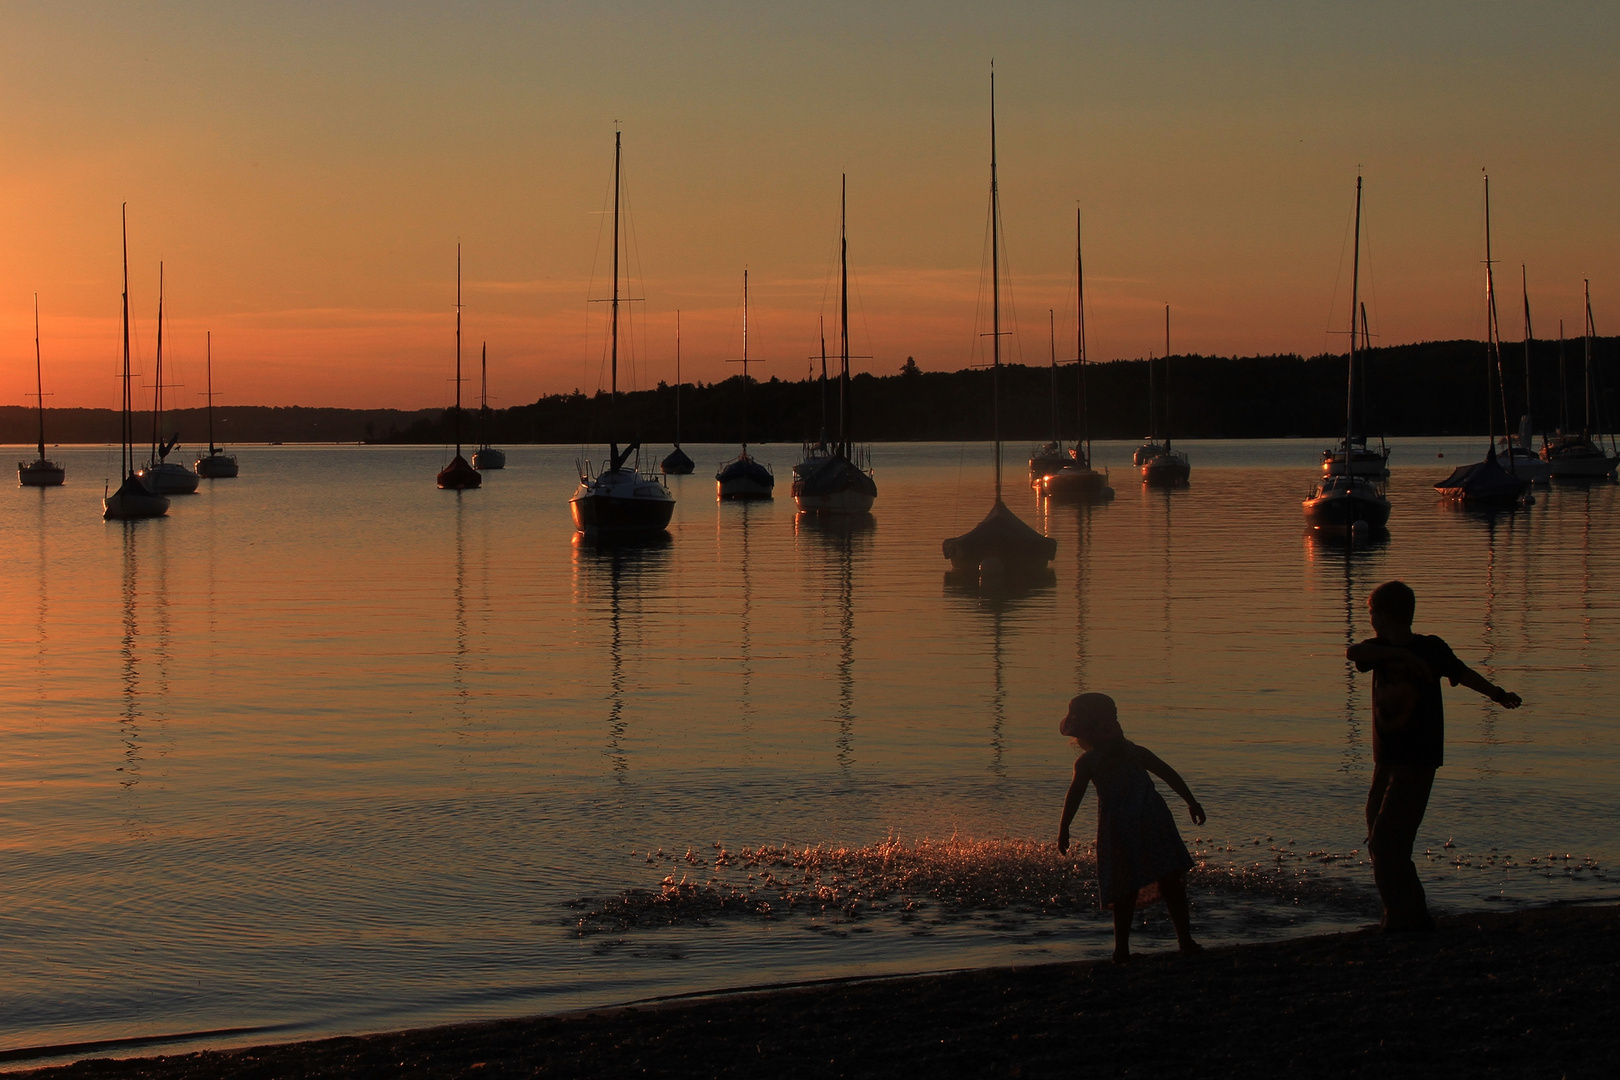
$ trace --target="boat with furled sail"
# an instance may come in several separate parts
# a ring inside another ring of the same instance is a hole
[[[756,460],[748,451],[749,389],[748,310],[749,298],[748,271],[744,268],[743,277],[742,355],[738,361],[742,366],[741,412],[742,418],[742,435],[740,452],[736,457],[721,464],[716,474],[717,498],[724,500],[753,500],[774,498],[774,475],[768,466]]]
[[[453,423],[455,442],[455,456],[436,476],[437,487],[446,490],[471,490],[481,487],[481,473],[463,457],[461,441],[461,387],[462,383],[461,364],[461,245],[457,244],[457,280],[455,322],[455,403],[453,414]]]
[[[1350,469],[1327,473],[1302,505],[1305,520],[1314,529],[1348,533],[1358,538],[1385,529],[1391,513],[1391,503],[1371,477],[1355,471],[1353,455]],[[1351,299],[1351,324],[1346,393],[1345,439],[1340,448],[1355,448],[1352,434],[1355,429],[1357,315],[1359,308],[1359,248],[1362,190],[1362,177],[1357,177]]]
[[[1044,474],[1035,483],[1043,497],[1062,502],[1107,502],[1115,497],[1114,489],[1108,485],[1108,472],[1092,469],[1091,447],[1086,376],[1086,338],[1084,313],[1083,266],[1081,258],[1080,210],[1076,208],[1077,268],[1077,342],[1076,375],[1078,432],[1074,444],[1068,451],[1059,467]]]
[[[1604,448],[1602,434],[1594,435],[1594,430],[1601,431],[1601,417],[1594,414],[1601,395],[1596,394],[1592,358],[1592,343],[1595,333],[1590,297],[1590,286],[1587,280],[1585,290],[1584,377],[1585,419],[1581,433],[1561,433],[1542,448],[1542,457],[1549,463],[1551,477],[1562,480],[1613,480],[1620,462],[1620,447],[1616,446],[1614,436],[1610,434],[1608,447]]]
[[[822,379],[823,425],[818,447],[807,448],[805,459],[794,466],[791,491],[799,512],[825,514],[865,514],[871,510],[878,492],[868,456],[851,442],[848,429],[851,398],[848,319],[847,174],[841,181],[840,259],[840,358],[837,441],[831,444],[826,442],[826,361],[824,336],[822,342]]]
[[[1158,487],[1179,487],[1188,483],[1190,475],[1190,461],[1186,453],[1173,448],[1170,432],[1170,306],[1165,304],[1165,353],[1164,438],[1162,444],[1151,438],[1148,443],[1137,451],[1137,462],[1141,467],[1142,480],[1146,485]]]
[[[999,267],[1000,263],[1000,211],[997,166],[994,96],[994,72],[992,67],[990,119],[990,193],[992,308],[992,395],[991,408],[994,451],[995,499],[990,511],[980,523],[966,533],[942,541],[943,556],[950,561],[953,575],[982,583],[1050,574],[1049,564],[1056,553],[1057,541],[1025,524],[1004,502],[1002,496],[1002,449],[999,425],[999,399],[1001,346]]]
[[[681,369],[681,311],[676,311],[676,350],[677,378],[675,386],[675,437],[671,453],[665,456],[661,463],[661,471],[668,475],[690,475],[695,469],[695,463],[681,448],[680,432],[681,428],[681,410],[680,403],[682,378]]]
[[[154,405],[151,453],[148,463],[138,474],[151,491],[165,495],[195,493],[199,482],[198,475],[180,463],[167,461],[167,456],[180,445],[178,433],[165,440],[162,435],[162,420],[164,408],[164,323],[163,265],[160,261],[160,289],[156,351],[156,373],[154,385]]]
[[[632,461],[640,447],[639,442],[629,443],[622,451],[616,441],[610,443],[610,456],[599,471],[592,474],[588,460],[580,462],[580,483],[569,503],[576,531],[592,536],[628,536],[661,532],[669,526],[676,500],[658,476],[643,474]],[[619,317],[619,286],[621,178],[621,133],[616,130],[614,159],[612,289],[610,308],[610,429],[616,421]]]
[[[36,396],[39,402],[38,455],[34,462],[18,462],[19,483],[23,486],[46,487],[63,485],[65,478],[65,467],[47,459],[45,449],[45,434],[42,381],[42,367],[39,326],[38,293],[34,299],[34,313],[36,348]]]
[[[504,469],[506,465],[506,455],[504,451],[491,445],[489,441],[489,428],[491,413],[488,405],[487,358],[487,341],[481,344],[481,395],[480,418],[480,447],[473,453],[472,466],[481,472]]]
[[[114,520],[142,519],[164,516],[169,509],[170,501],[165,495],[152,491],[135,469],[135,457],[133,443],[133,416],[130,361],[130,333],[127,240],[127,205],[122,209],[123,227],[122,360],[121,446],[120,471],[124,478],[116,491],[103,495],[104,518]]]
[[[209,445],[207,454],[198,457],[194,465],[199,476],[209,478],[233,478],[239,476],[239,466],[236,456],[227,453],[215,443],[214,430],[214,414],[211,372],[211,330],[207,336],[207,403]]]
[[[1486,296],[1487,337],[1486,348],[1487,370],[1487,443],[1483,460],[1456,468],[1448,477],[1435,483],[1434,488],[1441,494],[1466,506],[1488,509],[1512,509],[1534,499],[1529,494],[1531,480],[1512,471],[1511,456],[1507,468],[1497,459],[1494,398],[1501,393],[1504,433],[1507,426],[1507,420],[1492,266],[1489,201],[1489,180],[1485,176]]]

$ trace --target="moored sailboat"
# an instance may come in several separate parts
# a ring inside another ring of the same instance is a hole
[[[227,453],[215,443],[214,430],[214,415],[211,373],[211,330],[207,336],[207,401],[209,445],[208,453],[196,459],[195,466],[198,476],[210,478],[232,478],[239,475],[239,465],[235,456]]]
[[[1600,417],[1595,415],[1596,394],[1592,358],[1592,343],[1595,333],[1590,297],[1590,286],[1587,280],[1585,289],[1584,366],[1583,376],[1585,408],[1583,428],[1580,433],[1562,432],[1542,448],[1542,457],[1549,463],[1551,477],[1562,480],[1606,480],[1615,478],[1620,455],[1611,434],[1609,448],[1604,448],[1601,433],[1594,439],[1594,430],[1601,430]]]
[[[165,441],[162,435],[162,419],[164,407],[164,312],[163,267],[160,261],[160,289],[156,351],[156,373],[154,385],[154,407],[151,452],[148,464],[138,473],[148,488],[154,492],[166,495],[195,493],[199,482],[198,475],[178,462],[169,462],[166,457],[179,446],[178,432]]]
[[[1359,272],[1359,233],[1361,217],[1362,178],[1357,179],[1351,298],[1351,324],[1346,393],[1345,437],[1340,449],[1352,451],[1347,460],[1350,468],[1325,475],[1310,498],[1303,501],[1302,508],[1307,524],[1316,529],[1348,532],[1353,535],[1383,531],[1391,514],[1391,504],[1378,485],[1370,477],[1355,470],[1353,433],[1355,429],[1356,354]]]
[[[42,379],[42,368],[39,325],[38,296],[36,292],[34,302],[34,312],[36,347],[36,396],[39,402],[38,455],[34,463],[18,462],[19,483],[23,486],[45,487],[63,485],[65,478],[65,467],[47,459],[45,451],[45,436]]]
[[[775,476],[768,466],[755,459],[748,453],[748,409],[749,383],[748,366],[750,362],[748,346],[748,272],[745,268],[743,278],[742,354],[739,362],[742,366],[742,431],[741,448],[737,457],[721,464],[716,474],[717,498],[724,500],[752,500],[773,498]]]
[[[451,462],[437,473],[436,482],[438,488],[448,490],[471,490],[481,487],[481,474],[462,456],[461,431],[461,387],[462,383],[461,364],[461,248],[458,242],[457,251],[457,281],[455,327],[455,404],[453,414],[453,424],[455,440],[455,454]]]
[[[487,361],[487,341],[481,344],[481,395],[480,418],[480,448],[473,453],[472,464],[474,468],[480,471],[500,470],[506,467],[506,455],[504,451],[490,445],[488,432],[491,414],[488,404]]]
[[[1502,384],[1502,369],[1492,266],[1489,203],[1489,180],[1485,176],[1486,295],[1487,339],[1486,345],[1487,375],[1486,386],[1487,442],[1483,461],[1458,467],[1446,478],[1435,483],[1434,488],[1444,496],[1470,507],[1511,509],[1533,500],[1529,495],[1530,480],[1511,471],[1512,458],[1507,469],[1496,457],[1494,396],[1502,392],[1504,429],[1506,425],[1505,388]]]
[[[1525,410],[1521,416],[1517,438],[1507,437],[1497,455],[1498,463],[1515,473],[1527,477],[1534,484],[1547,484],[1551,477],[1551,463],[1543,459],[1532,445],[1534,418],[1532,407],[1532,355],[1533,335],[1527,287],[1527,268],[1521,263],[1521,281],[1523,304],[1525,387]],[[1547,444],[1544,434],[1543,447]]]
[[[665,456],[661,463],[661,471],[668,475],[689,475],[695,470],[695,463],[681,448],[680,432],[681,428],[681,412],[680,403],[682,378],[681,367],[681,312],[676,310],[676,353],[677,377],[675,387],[675,436],[671,453]]]
[[[1158,445],[1150,438],[1149,444],[1137,451],[1143,482],[1149,486],[1174,487],[1185,485],[1190,478],[1190,461],[1185,452],[1175,450],[1171,441],[1170,408],[1171,393],[1170,380],[1170,306],[1165,304],[1165,352],[1164,437],[1162,445]]]
[[[994,73],[991,69],[990,162],[991,271],[992,281],[992,429],[994,448],[995,501],[987,516],[969,532],[942,541],[943,556],[951,562],[953,574],[983,582],[1050,574],[1049,563],[1056,553],[1057,539],[1043,535],[1018,518],[1002,499],[1002,450],[999,426],[999,394],[1001,346],[999,267],[1000,253],[1000,223],[994,97]]]
[[[610,443],[610,458],[593,475],[588,462],[580,462],[580,483],[569,503],[577,532],[599,536],[629,536],[661,532],[669,526],[676,500],[657,476],[645,475],[631,462],[641,444],[632,442],[621,451],[617,441]],[[616,407],[618,354],[621,162],[621,133],[616,131],[614,163],[612,289],[610,324],[611,393],[609,399],[610,408]],[[610,415],[610,427],[617,417]]]
[[[1073,447],[1069,449],[1060,467],[1043,475],[1037,482],[1037,488],[1043,496],[1058,501],[1104,502],[1114,498],[1115,492],[1109,484],[1106,470],[1098,471],[1092,467],[1086,372],[1087,367],[1080,212],[1078,207],[1076,212],[1077,318],[1077,344],[1076,375],[1078,432]]]
[[[869,512],[875,501],[877,489],[869,462],[864,453],[851,444],[848,430],[851,392],[849,369],[847,223],[847,174],[841,181],[840,258],[840,360],[837,441],[829,446],[825,439],[826,365],[824,336],[822,343],[823,372],[822,376],[823,428],[818,447],[809,449],[804,460],[795,466],[791,490],[799,512],[827,514],[863,514]]]
[[[120,471],[124,478],[116,491],[103,495],[104,518],[118,520],[160,517],[167,513],[171,501],[165,495],[152,491],[135,469],[135,457],[133,443],[133,416],[130,361],[130,335],[127,239],[127,206],[122,210],[123,228],[122,360],[121,444]]]

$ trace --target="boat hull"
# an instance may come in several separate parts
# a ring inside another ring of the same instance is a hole
[[[654,533],[666,530],[673,515],[675,499],[658,481],[637,475],[633,470],[624,469],[583,480],[570,501],[571,514],[578,532],[590,534],[621,534]]]
[[[1026,577],[1045,573],[1056,552],[1057,540],[1039,533],[1020,519],[999,499],[986,518],[966,534],[945,540],[942,545],[943,554],[950,562],[954,574],[985,579]]]
[[[65,468],[42,458],[32,463],[18,462],[18,478],[21,486],[45,487],[63,485],[65,478]]]
[[[1331,530],[1353,530],[1358,523],[1371,530],[1381,530],[1386,527],[1391,513],[1391,503],[1368,485],[1356,484],[1347,488],[1341,483],[1324,484],[1318,494],[1303,502],[1302,507],[1306,522],[1313,528]]]
[[[1466,506],[1482,508],[1507,509],[1516,508],[1524,503],[1530,487],[1530,480],[1506,472],[1492,456],[1482,461],[1459,467],[1448,477],[1433,486],[1444,497]]]
[[[866,514],[872,509],[878,490],[870,472],[840,454],[809,459],[795,466],[791,490],[799,512],[825,514]]]
[[[481,486],[481,474],[459,454],[437,474],[436,481],[438,488],[446,490],[467,490],[476,489]]]
[[[1114,489],[1108,484],[1108,474],[1087,468],[1066,468],[1042,476],[1037,482],[1037,489],[1044,498],[1059,502],[1102,502],[1112,500],[1115,495]]]
[[[125,480],[118,490],[104,498],[104,520],[130,520],[160,517],[166,515],[171,502],[166,496],[150,491],[136,473]]]
[[[197,474],[204,478],[233,478],[239,476],[239,463],[234,455],[219,453],[198,458],[195,464]]]
[[[1141,466],[1142,481],[1148,486],[1163,487],[1172,487],[1187,484],[1190,478],[1190,463],[1186,457],[1179,452],[1165,451],[1153,457]]]
[[[723,500],[761,500],[774,498],[774,475],[762,464],[744,454],[722,466],[716,473],[717,497]]]
[[[1497,462],[1506,470],[1533,483],[1547,483],[1552,475],[1552,465],[1524,448],[1515,446],[1510,454],[1506,451],[1497,451]]]
[[[137,475],[148,490],[157,495],[191,494],[196,492],[199,481],[198,474],[178,463],[158,462],[138,471]]]
[[[472,468],[481,471],[500,470],[506,467],[506,455],[504,451],[494,447],[482,447],[473,454],[472,461]]]
[[[1349,464],[1348,475],[1376,479],[1387,479],[1390,474],[1388,466],[1389,448],[1374,450],[1354,445]],[[1347,474],[1342,444],[1335,449],[1324,451],[1322,461],[1322,472],[1325,477],[1341,476]]]
[[[695,471],[695,463],[678,445],[661,461],[661,471],[668,475],[689,475]]]

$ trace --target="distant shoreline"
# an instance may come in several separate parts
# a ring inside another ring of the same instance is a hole
[[[692,1076],[1096,1075],[1189,1076],[1608,1076],[1620,1051],[1612,1001],[1620,979],[1620,906],[1572,906],[1449,916],[1434,934],[1382,936],[1372,930],[1215,949],[1191,959],[1160,951],[1140,953],[1127,968],[1091,961],[829,982],[656,1001],[577,1013],[140,1059],[92,1060],[20,1074],[69,1080],[200,1080],[213,1077]]]

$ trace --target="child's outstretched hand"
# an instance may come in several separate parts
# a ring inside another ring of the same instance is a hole
[[[1200,826],[1205,825],[1206,817],[1204,810],[1199,802],[1193,800],[1188,803],[1189,812],[1191,819],[1195,825]]]

